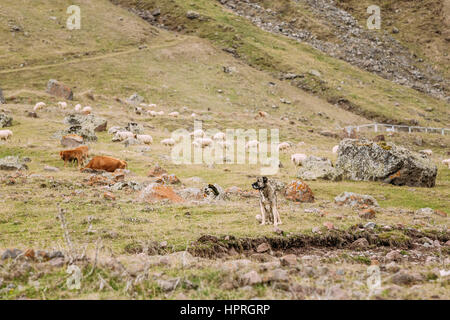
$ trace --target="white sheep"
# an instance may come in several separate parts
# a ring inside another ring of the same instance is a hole
[[[298,153],[299,154],[292,154],[291,157],[291,161],[297,166],[301,166],[306,159],[307,159],[307,155]]]
[[[425,150],[420,150],[419,152],[428,156],[431,156],[433,154],[432,150],[428,149],[423,149]]]
[[[153,108],[157,107],[157,105],[153,103],[149,104],[148,105],[149,108]]]
[[[164,115],[164,111],[160,111],[156,113],[158,114],[156,115]]]
[[[168,139],[164,139],[161,141],[161,145],[162,144],[166,146],[174,146],[175,144],[175,140],[172,138],[166,138]]]
[[[191,116],[193,118],[195,118],[197,116],[196,113],[192,113]]]
[[[442,160],[442,164],[447,165],[450,170],[450,159],[444,159],[446,160]]]
[[[108,133],[111,134],[115,134],[122,129],[121,127],[117,126],[112,126],[114,127],[110,127],[108,130]]]
[[[157,114],[157,112],[153,110],[149,110],[148,112],[147,110],[147,114],[148,114],[153,117],[155,117]]]
[[[213,142],[213,140],[209,138],[197,138],[199,139],[195,139],[193,143],[192,143],[194,146],[203,148],[208,146],[212,146]]]
[[[67,103],[65,102],[58,102],[57,104],[59,108],[63,109],[67,108]]]
[[[134,138],[135,136],[136,135],[131,132],[127,131],[117,131],[113,139],[113,141],[116,140],[122,141],[130,138]]]
[[[278,150],[281,151],[289,149],[291,146],[292,145],[288,142],[283,142],[278,145]]]
[[[194,136],[194,138],[201,138],[206,136],[205,132],[201,129],[198,129],[193,132],[189,134],[191,135],[189,136]]]
[[[178,117],[179,116],[179,112],[175,111],[170,113],[167,115],[173,117]]]
[[[225,133],[221,132],[216,133],[213,137],[213,139],[217,141],[221,140],[225,140]]]
[[[11,130],[0,130],[0,138],[1,140],[5,140],[5,142],[8,138],[12,137],[13,133]]]
[[[86,106],[82,109],[82,113],[86,114],[90,114],[92,111],[92,107],[90,106]]]
[[[228,141],[217,141],[216,144],[220,146],[224,149],[228,149],[231,148],[231,143]]]
[[[259,141],[255,140],[251,140],[247,142],[245,146],[245,149],[248,150],[250,148],[254,148],[259,146]]]
[[[151,144],[153,143],[153,139],[152,136],[143,134],[141,135],[136,135],[136,139],[141,142],[145,144]]]
[[[337,154],[338,153],[339,145],[335,145],[332,149],[332,153]]]
[[[40,102],[36,103],[36,104],[33,109],[33,111],[37,111],[45,107],[47,105],[43,102]]]
[[[82,105],[81,104],[77,104],[76,106],[75,104],[74,111],[76,112],[80,112],[82,109]]]

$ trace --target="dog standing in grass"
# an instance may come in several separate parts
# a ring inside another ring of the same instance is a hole
[[[280,215],[277,208],[277,197],[276,193],[280,187],[274,182],[270,180],[266,177],[259,177],[256,182],[252,184],[253,189],[258,190],[260,197],[261,221],[261,225],[266,225],[266,219],[276,227],[277,225],[282,224],[281,220]]]

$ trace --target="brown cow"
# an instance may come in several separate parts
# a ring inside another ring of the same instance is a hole
[[[116,159],[111,157],[103,156],[95,156],[86,166],[86,167],[81,169],[81,172],[82,171],[87,168],[97,170],[102,170],[110,172],[114,172],[117,169],[125,169],[127,166],[127,162],[123,161],[124,160]]]
[[[89,151],[88,153],[89,149],[88,146],[83,146],[85,145],[81,146],[80,146],[74,149],[74,150],[78,150],[82,151],[83,156],[83,160],[87,160],[87,159],[89,155]]]
[[[79,149],[70,149],[72,150],[68,150],[60,151],[60,156],[63,161],[64,159],[64,167],[66,167],[67,161],[71,162],[75,160],[77,161],[78,167],[79,169],[80,165],[84,165],[84,161],[85,155],[84,151]]]

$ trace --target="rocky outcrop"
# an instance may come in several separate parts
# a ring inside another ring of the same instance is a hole
[[[107,126],[107,121],[103,118],[92,115],[71,114],[64,119],[64,123],[70,125],[70,126],[67,130],[62,132],[62,135],[70,134],[74,134],[78,135],[82,137],[88,141],[96,141],[97,139],[95,132],[105,131]]]
[[[336,168],[342,171],[344,178],[359,181],[381,181],[396,185],[401,185],[425,187],[434,187],[437,173],[437,167],[427,157],[390,143],[379,142],[379,143],[367,140],[345,139],[339,144],[338,159],[336,163]]]
[[[50,79],[48,83],[46,92],[52,95],[69,100],[73,100],[73,93],[71,89],[67,86],[60,82],[54,79]]]
[[[302,163],[302,167],[298,171],[297,177],[303,180],[314,180],[321,179],[328,180],[337,181],[341,180],[342,176],[341,172],[334,167],[329,159],[312,156],[310,156]]]
[[[313,13],[319,22],[333,34],[325,40],[320,39],[314,30],[307,30],[300,19],[286,20],[282,14],[259,4],[246,0],[218,0],[225,6],[239,15],[248,19],[257,26],[266,31],[283,35],[301,42],[305,42],[317,49],[331,56],[345,61],[360,68],[376,74],[384,78],[429,94],[439,98],[445,98],[448,87],[448,81],[441,76],[437,75],[433,68],[425,63],[417,64],[417,57],[389,34],[370,30],[358,24],[357,20],[348,12],[338,7],[333,0],[300,0],[301,4]],[[313,76],[320,77],[320,73]]]
[[[4,113],[0,113],[0,128],[2,128],[12,126],[12,122],[13,118],[9,116]]]

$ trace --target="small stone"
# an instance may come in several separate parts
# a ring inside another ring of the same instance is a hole
[[[297,264],[297,256],[293,254],[288,254],[290,255],[286,255],[280,258],[281,265],[284,266],[296,266]]]
[[[44,171],[55,172],[61,171],[58,169],[58,168],[46,165],[44,167]]]
[[[403,258],[403,256],[401,255],[399,250],[393,250],[386,254],[385,259],[386,262],[390,262],[394,261],[398,262],[402,260]]]
[[[376,211],[371,208],[368,208],[363,210],[359,213],[359,217],[365,219],[374,219],[376,215]]]
[[[272,271],[266,277],[266,282],[281,281],[289,281],[288,271],[281,269],[276,269]]]
[[[330,222],[324,222],[323,224],[328,230],[332,230],[335,229],[334,224]]]
[[[356,240],[350,245],[350,247],[355,249],[357,248],[361,249],[366,248],[369,246],[369,243],[367,239],[365,238],[361,238]]]
[[[105,192],[103,195],[104,198],[108,200],[116,200],[116,196],[113,193],[109,192]]]
[[[257,284],[262,282],[262,278],[261,277],[257,272],[253,270],[245,274],[240,277],[241,282],[245,285],[252,285]]]
[[[269,244],[265,243],[263,243],[259,245],[256,250],[258,253],[262,253],[267,251],[271,249],[270,248]]]
[[[374,229],[376,225],[377,224],[373,222],[369,222],[363,226],[365,227],[363,228],[368,229]]]
[[[395,273],[399,271],[400,269],[400,268],[396,262],[393,261],[391,262],[386,265],[386,269],[388,272]]]
[[[13,259],[17,258],[21,253],[22,255],[22,251],[18,249],[8,249],[2,254],[1,258],[2,260],[11,259],[9,258]]]

